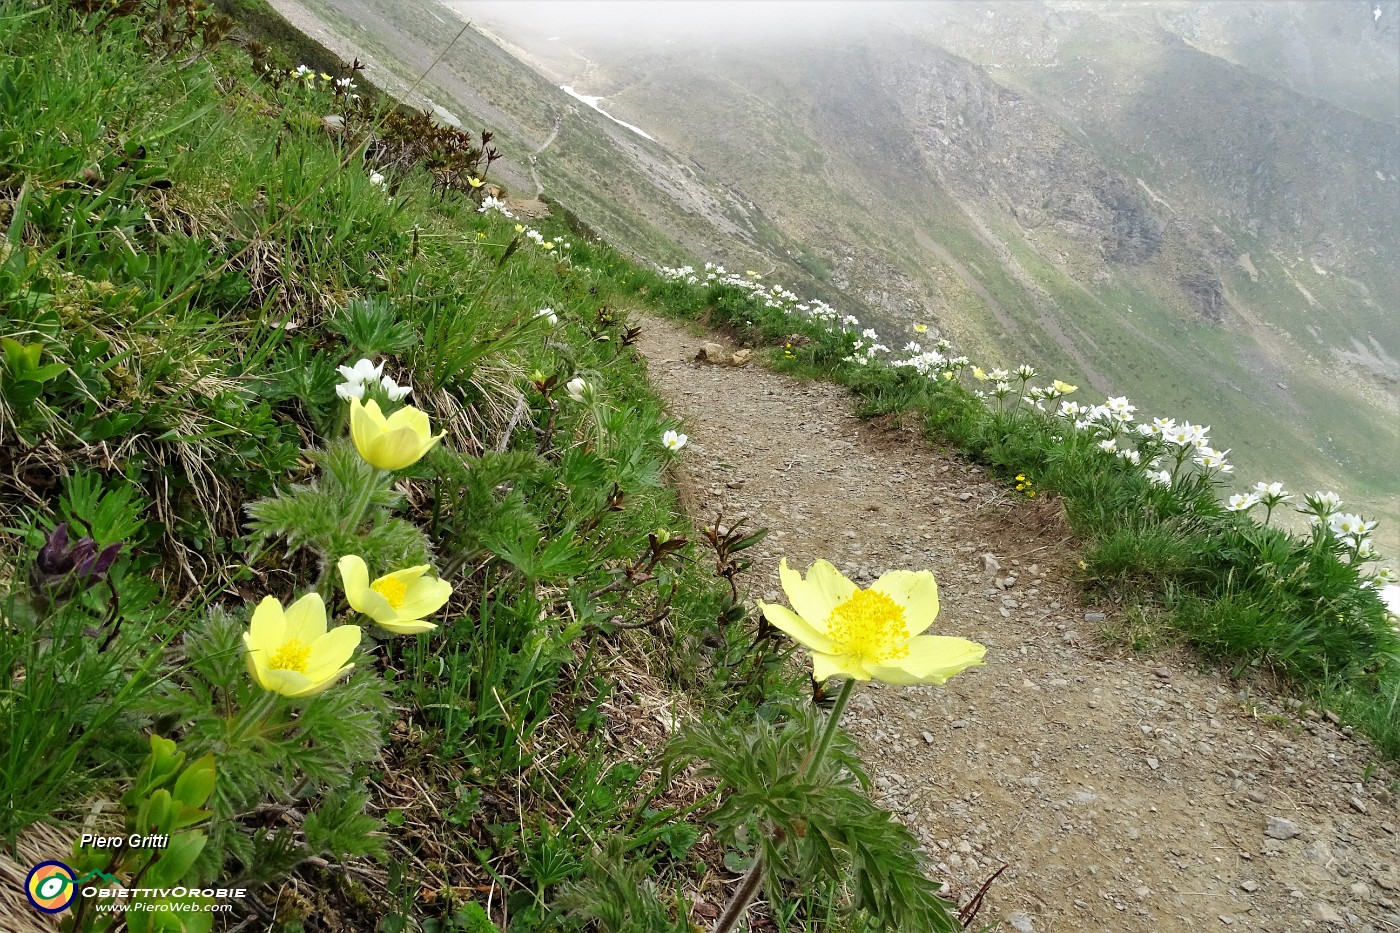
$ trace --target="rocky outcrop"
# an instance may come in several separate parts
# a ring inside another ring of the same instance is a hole
[[[1227,306],[1220,279],[1211,271],[1204,270],[1189,273],[1180,277],[1178,282],[1191,305],[1201,316],[1211,323],[1219,323],[1224,320]]]

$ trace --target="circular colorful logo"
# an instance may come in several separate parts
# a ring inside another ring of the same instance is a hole
[[[70,867],[60,861],[44,861],[31,868],[26,880],[25,890],[31,904],[39,911],[52,914],[60,913],[71,905],[76,895],[75,875]]]

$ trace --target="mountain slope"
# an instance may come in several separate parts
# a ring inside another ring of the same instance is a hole
[[[706,260],[751,270],[855,314],[898,348],[915,322],[929,322],[981,363],[1025,362],[1107,394],[1128,394],[1144,411],[1210,424],[1246,479],[1283,479],[1296,488],[1336,488],[1361,508],[1400,519],[1400,484],[1381,451],[1399,450],[1400,336],[1388,298],[1400,292],[1400,273],[1389,259],[1400,236],[1400,148],[1394,123],[1294,89],[1256,64],[1230,62],[1224,38],[1208,52],[1181,37],[1223,34],[1227,15],[1191,4],[1026,3],[886,6],[837,30],[796,32],[780,43],[715,28],[667,34],[659,22],[619,31],[570,31],[577,19],[537,15],[531,23],[505,17],[509,5],[456,4],[476,20],[425,83],[431,95],[497,130],[500,146],[520,164],[557,127],[558,135],[537,168],[546,191],[635,255],[668,264]],[[446,8],[375,0],[301,0],[340,33],[346,50],[368,50],[381,70],[410,81],[461,28]],[[604,109],[655,137],[647,140],[559,91],[563,84],[605,98]],[[1365,37],[1364,54],[1384,59],[1384,44]]]

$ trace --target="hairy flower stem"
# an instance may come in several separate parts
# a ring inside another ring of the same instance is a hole
[[[240,745],[262,727],[277,705],[277,694],[267,691],[230,719],[228,735],[230,745]]]
[[[361,492],[353,504],[345,530],[349,534],[354,534],[363,520],[373,495],[380,483],[384,471],[377,468],[371,468],[371,476],[369,481],[365,483]]]
[[[715,924],[712,933],[731,933],[761,888],[764,871],[764,861],[760,850],[755,856],[754,861]],[[821,737],[802,765],[799,773],[804,776],[819,766],[828,751],[842,715],[855,686],[856,680],[846,679],[831,711]]]

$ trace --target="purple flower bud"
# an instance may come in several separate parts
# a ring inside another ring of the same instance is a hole
[[[122,547],[122,542],[113,543],[99,551],[92,537],[84,537],[70,546],[67,521],[58,525],[47,539],[30,571],[30,582],[36,589],[49,591],[55,599],[65,599],[94,585],[104,577],[115,561]]]

